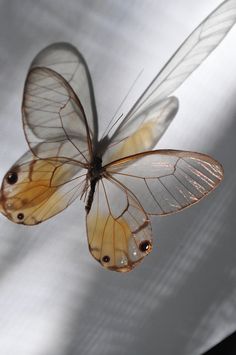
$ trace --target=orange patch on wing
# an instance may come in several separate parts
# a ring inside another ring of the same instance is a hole
[[[153,120],[149,120],[149,121],[142,124],[138,130],[133,133],[130,137],[126,138],[123,142],[118,145],[119,148],[115,151],[110,159],[112,161],[114,161],[123,157],[139,153],[148,149],[151,149],[155,136],[155,129],[156,121],[154,118]]]
[[[132,270],[133,267],[143,259],[144,255],[139,249],[139,242],[136,238],[135,233],[131,231],[130,227],[124,218],[115,219],[109,214],[108,216],[102,215],[98,216],[89,213],[87,217],[87,232],[90,251],[94,258],[100,262],[105,268],[121,272],[126,272]]]
[[[60,194],[57,188],[65,183],[70,174],[67,164],[63,164],[59,161],[55,160],[34,160],[27,164],[11,168],[17,173],[17,181],[14,185],[7,182],[7,173],[1,189],[1,208],[3,209],[3,213],[11,220],[17,223],[33,224],[41,222],[41,218],[47,218],[57,207],[57,203],[60,199]],[[44,204],[48,202],[50,199],[50,208],[45,212]],[[19,219],[19,214],[25,218]]]

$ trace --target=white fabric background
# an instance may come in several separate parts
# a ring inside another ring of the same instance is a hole
[[[88,252],[84,219],[84,206],[78,201],[60,215],[38,226],[30,227],[15,225],[1,215],[0,220],[0,355],[63,355],[104,354],[115,355],[146,354],[175,355],[200,354],[235,330],[236,324],[236,220],[235,216],[236,190],[235,138],[236,120],[236,52],[235,48],[236,32],[235,27],[220,46],[177,92],[180,102],[179,113],[161,141],[158,147],[201,151],[212,155],[225,166],[225,180],[215,192],[199,204],[179,214],[163,218],[153,218],[154,250],[142,265],[129,274],[119,274],[106,271],[95,262]],[[49,44],[58,41],[68,41],[78,47],[87,60],[93,79],[101,129],[105,127],[115,110],[142,69],[143,73],[126,104],[131,105],[134,97],[141,93],[152,78],[186,37],[221,1],[215,0],[167,0],[128,1],[90,0],[37,0],[0,0],[0,7],[0,173],[2,178],[10,166],[27,148],[22,129],[20,107],[24,81],[29,64],[38,51]]]

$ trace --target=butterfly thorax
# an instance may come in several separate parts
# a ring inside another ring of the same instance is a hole
[[[87,201],[85,208],[86,212],[89,213],[93,200],[95,189],[96,185],[100,178],[101,178],[103,169],[102,168],[102,159],[99,157],[94,157],[87,174],[87,179],[90,184],[90,188],[88,196]]]
[[[102,159],[100,157],[96,156],[95,158],[94,156],[92,163],[91,161],[90,168],[88,170],[88,176],[90,180],[98,178],[100,178],[100,177],[102,170]]]

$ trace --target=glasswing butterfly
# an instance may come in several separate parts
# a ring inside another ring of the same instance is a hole
[[[84,58],[72,45],[65,43],[52,44],[41,51],[32,62],[25,82],[22,106],[23,128],[30,149],[14,164],[4,177],[1,189],[1,212],[13,222],[28,225],[34,225],[48,219],[65,209],[79,196],[85,203],[87,233],[89,248],[92,255],[101,265],[110,270],[125,272],[134,268],[152,249],[151,215],[165,215],[177,212],[199,201],[217,186],[223,178],[223,169],[220,163],[209,156],[193,152],[173,150],[152,150],[178,111],[178,99],[171,95],[220,43],[236,21],[236,0],[229,0],[224,2],[201,23],[184,42],[154,79],[122,120],[118,120],[102,138],[98,140],[98,121],[91,78]]]

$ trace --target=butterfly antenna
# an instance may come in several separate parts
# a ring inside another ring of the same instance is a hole
[[[113,122],[118,113],[126,100],[134,87],[138,80],[141,76],[143,72],[144,69],[142,69],[139,73],[130,87],[128,91],[119,105],[112,117],[105,131],[102,136],[103,139],[104,137],[104,136],[108,135],[112,129],[123,116],[123,113]]]
[[[108,130],[107,128],[104,135],[103,133],[103,139],[105,135],[108,135],[113,128],[119,121],[123,116],[123,112],[116,120],[112,125],[110,124],[109,123],[110,128]]]

